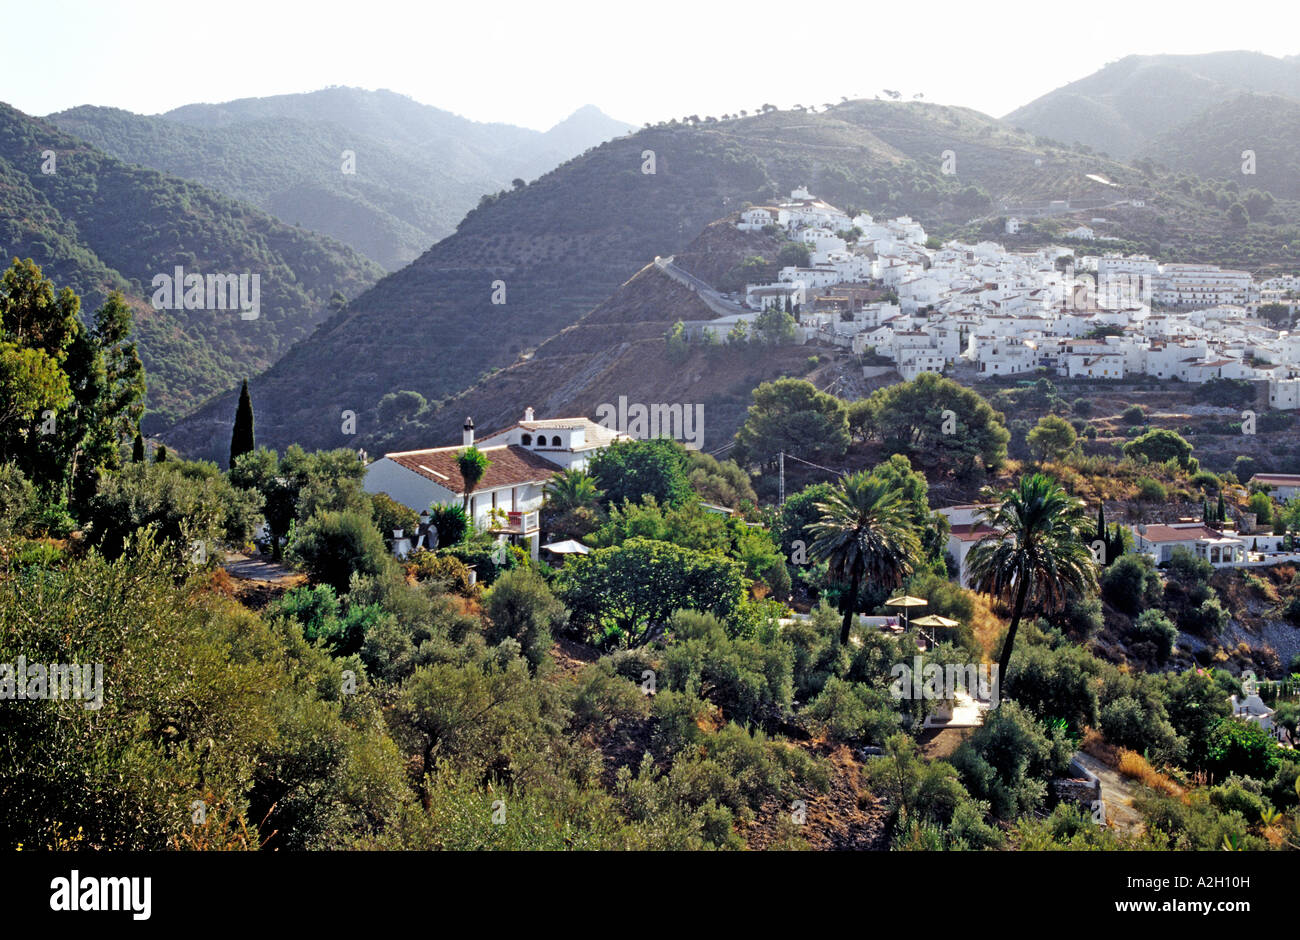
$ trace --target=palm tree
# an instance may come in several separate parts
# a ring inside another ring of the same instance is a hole
[[[1040,472],[1020,477],[1015,486],[1000,495],[996,503],[980,512],[979,520],[994,530],[975,545],[968,556],[968,566],[975,589],[1010,602],[1013,610],[1010,625],[999,658],[999,676],[1005,681],[1017,631],[1026,606],[1030,601],[1043,612],[1059,610],[1069,597],[1096,588],[1095,566],[1084,536],[1084,512],[1082,503],[1067,493],[1055,479]]]
[[[544,493],[547,504],[554,510],[561,513],[583,508],[594,508],[603,494],[597,486],[593,477],[584,470],[570,468],[557,473],[545,484]]]
[[[464,499],[463,508],[468,516],[471,493],[480,481],[491,462],[487,456],[477,448],[471,445],[457,454],[456,459],[458,467],[464,483]]]
[[[841,645],[848,642],[859,591],[864,579],[890,589],[896,587],[913,570],[913,560],[921,556],[921,547],[916,533],[911,525],[902,492],[867,471],[860,471],[842,480],[827,500],[816,505],[821,517],[807,527],[815,539],[809,553],[817,560],[828,560],[830,576],[835,580],[849,583],[843,607],[844,616],[840,636]]]
[[[571,468],[556,473],[544,487],[544,513],[547,517],[546,526],[548,530],[558,532],[567,536],[582,534],[581,530],[594,528],[603,491],[598,488],[593,477],[585,471]]]

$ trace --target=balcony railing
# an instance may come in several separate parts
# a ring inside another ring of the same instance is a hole
[[[532,511],[511,511],[506,514],[506,520],[504,524],[498,523],[492,526],[491,531],[499,533],[518,534],[529,534],[539,530],[539,515],[537,510]]]

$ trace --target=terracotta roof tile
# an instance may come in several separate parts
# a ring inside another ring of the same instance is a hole
[[[523,447],[512,445],[499,445],[480,448],[491,461],[474,492],[502,487],[544,482],[563,467]],[[457,495],[463,495],[463,483],[456,460],[457,455],[464,447],[446,447],[433,449],[386,454],[386,458],[450,490]]]
[[[1224,534],[1203,525],[1178,528],[1170,525],[1156,524],[1148,524],[1142,535],[1143,539],[1155,543],[1204,539],[1220,539],[1225,538]]]
[[[987,536],[996,534],[996,530],[982,523],[976,524],[959,524],[950,526],[950,536],[964,542],[981,540]]]

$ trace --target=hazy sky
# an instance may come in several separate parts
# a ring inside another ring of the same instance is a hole
[[[762,105],[821,104],[892,89],[943,103],[969,106],[997,116],[1126,55],[1247,49],[1279,56],[1300,53],[1296,0],[1251,0],[1244,16],[1233,16],[1232,7],[1163,2],[1094,0],[1088,3],[911,0],[801,3],[760,0],[607,0],[600,2],[485,0],[470,2],[364,0],[297,2],[230,0],[226,2],[62,0],[4,1],[6,23],[22,25],[22,43],[10,36],[0,57],[0,99],[38,116],[80,104],[108,105],[151,114],[189,103],[314,90],[331,84],[390,89],[478,121],[504,121],[543,130],[587,102],[635,124],[693,113],[717,115]]]

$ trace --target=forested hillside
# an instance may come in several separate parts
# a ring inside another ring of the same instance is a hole
[[[1247,92],[1300,98],[1300,58],[1294,56],[1282,59],[1255,52],[1234,51],[1195,55],[1132,55],[1112,63],[1090,75],[1040,97],[1005,116],[1007,123],[1070,144],[1077,142],[1124,160],[1147,149],[1157,136]]]
[[[520,188],[484,198],[451,236],[350,304],[251,386],[267,440],[280,445],[294,440],[309,446],[372,445],[386,433],[374,410],[385,394],[410,389],[435,406],[496,370],[506,367],[593,308],[654,257],[680,251],[709,222],[802,185],[837,205],[885,215],[909,212],[934,232],[999,236],[1005,208],[1066,198],[1085,205],[1112,205],[1107,214],[1131,243],[1115,243],[1176,260],[1220,260],[1261,265],[1295,257],[1300,241],[1282,217],[1247,230],[1227,224],[1232,201],[1198,199],[1193,179],[1053,146],[971,110],[916,103],[851,101],[822,112],[771,112],[737,119],[656,126],[606,144]],[[218,456],[234,399],[231,392],[167,433],[186,452]],[[347,436],[339,416],[346,410],[371,416]],[[1045,244],[1057,231],[1046,227],[1020,242]],[[955,174],[943,173],[946,152],[955,160]],[[659,320],[691,319],[665,310]],[[1126,204],[1132,196],[1143,197],[1139,209]],[[569,376],[555,375],[557,389]]]
[[[1300,159],[1295,145],[1300,138],[1300,100],[1278,96],[1245,94],[1208,108],[1193,119],[1161,135],[1146,147],[1143,156],[1152,161],[1208,178],[1237,181],[1241,186],[1268,191],[1278,198],[1300,199]],[[1254,156],[1248,167],[1243,155],[1247,151]]]
[[[1107,191],[1086,175],[1100,169],[1119,180],[1141,180],[1137,171],[1078,153],[1048,149],[974,111],[926,105],[855,101],[823,113],[779,112],[722,122],[656,126],[604,145],[559,167],[526,187],[486,197],[451,236],[353,302],[251,387],[268,442],[343,445],[340,412],[371,410],[384,394],[405,387],[433,402],[454,394],[575,321],[655,256],[682,249],[705,225],[752,202],[766,201],[805,183],[828,200],[877,212],[911,212],[925,221],[961,221],[992,211],[996,199],[1044,199],[1063,190],[1078,197]],[[234,400],[227,395],[168,433],[187,452],[216,455]],[[957,148],[957,174],[942,173],[943,151]],[[376,429],[362,425],[351,440],[364,442]]]
[[[290,344],[307,335],[324,314],[333,294],[356,296],[380,274],[378,267],[337,242],[279,221],[253,207],[167,174],[122,162],[41,121],[0,104],[0,250],[6,258],[32,258],[48,276],[84,296],[88,310],[98,306],[110,290],[122,290],[136,314],[136,333],[150,380],[146,429],[175,420],[213,395],[270,366]],[[152,279],[159,274],[171,275],[177,265],[192,273],[259,275],[261,308],[257,319],[243,319],[236,310],[154,310]]]
[[[509,125],[477,123],[388,91],[330,88],[315,92],[182,107],[162,115],[144,116],[113,108],[83,106],[48,116],[50,122],[122,160],[175,174],[254,204],[285,222],[333,236],[389,270],[398,269],[448,233],[483,194],[507,188],[514,178],[532,178],[590,147],[631,128],[588,106],[545,133]],[[346,150],[353,160],[345,172]]]

